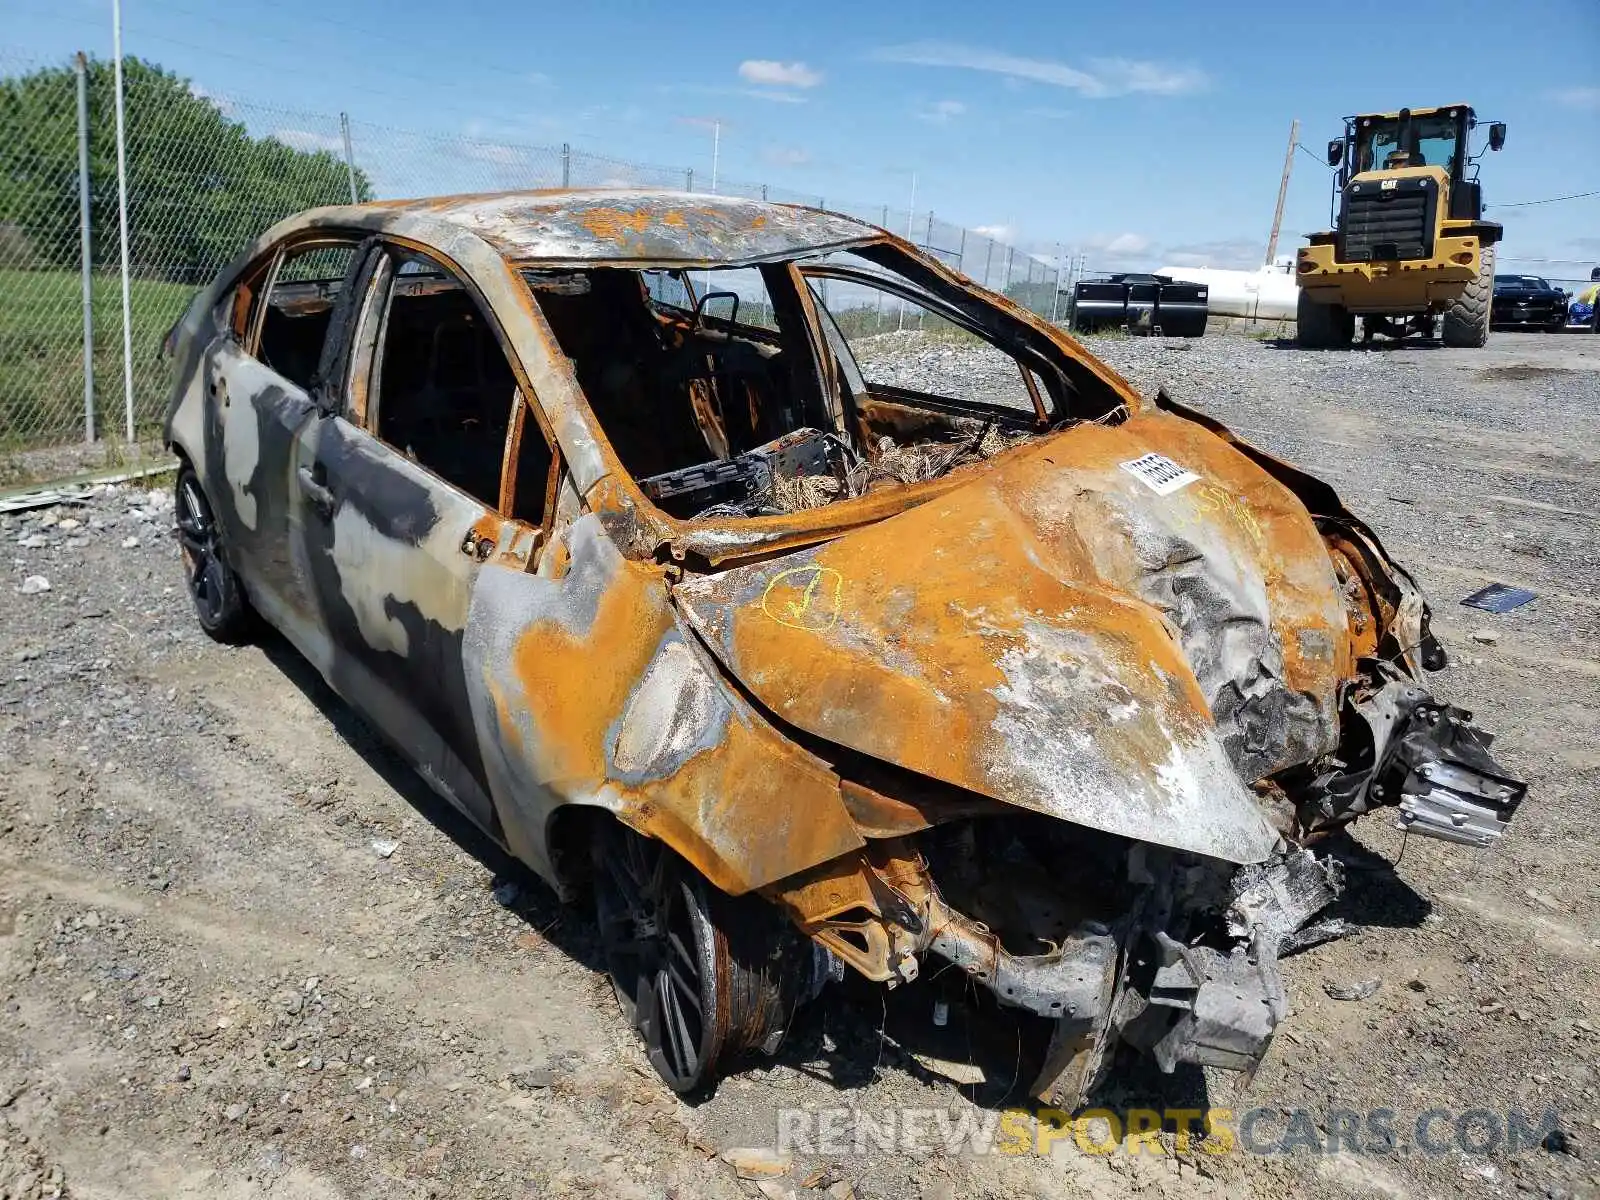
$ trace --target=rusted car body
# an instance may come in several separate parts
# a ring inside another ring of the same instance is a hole
[[[180,529],[202,622],[231,636],[246,604],[273,624],[459,808],[564,894],[594,888],[621,998],[664,1078],[681,1091],[703,1086],[742,1050],[774,1048],[794,1006],[844,965],[890,986],[911,982],[928,954],[953,964],[1046,1030],[1034,1093],[1066,1105],[1082,1101],[1121,1042],[1177,1062],[1254,1069],[1284,1012],[1277,957],[1322,935],[1305,923],[1338,893],[1338,868],[1307,848],[1366,810],[1393,804],[1407,829],[1473,845],[1498,837],[1523,794],[1462,711],[1432,700],[1421,679],[1443,662],[1420,590],[1330,489],[1162,395],[1152,404],[1065,334],[878,228],[817,210],[669,193],[555,192],[316,209],[273,228],[197,299],[169,342],[178,370],[166,437],[182,461]],[[862,322],[915,304],[924,326],[1002,355],[1017,387],[1005,402],[869,380]]]

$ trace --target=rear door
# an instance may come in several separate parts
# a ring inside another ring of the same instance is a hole
[[[206,490],[223,528],[233,564],[256,607],[312,658],[317,644],[316,609],[303,563],[296,560],[292,535],[294,448],[298,436],[317,411],[311,394],[320,386],[337,307],[357,268],[359,237],[318,235],[280,248],[254,279],[256,300],[243,316],[242,325],[212,345],[205,372],[211,419],[207,423]]]
[[[331,636],[328,681],[406,754],[439,792],[498,837],[463,673],[461,642],[480,565],[492,558],[533,565],[551,457],[547,442],[528,413],[494,324],[471,290],[440,263],[412,251],[382,247],[366,281],[344,357],[341,394],[301,428],[295,447],[294,490],[301,553],[309,567],[321,620]]]

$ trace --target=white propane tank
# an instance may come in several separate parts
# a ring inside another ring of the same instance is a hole
[[[1281,256],[1274,263],[1250,271],[1225,269],[1185,267],[1163,267],[1156,273],[1175,280],[1203,284],[1209,287],[1208,312],[1212,315],[1261,320],[1293,319],[1297,314],[1298,288],[1294,280],[1295,261],[1293,257]]]

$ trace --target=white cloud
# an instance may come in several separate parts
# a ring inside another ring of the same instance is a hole
[[[1091,66],[1098,77],[1111,88],[1112,93],[1139,93],[1174,95],[1203,90],[1208,83],[1207,75],[1195,67],[1177,67],[1145,61],[1112,58],[1092,60]]]
[[[523,165],[528,164],[528,155],[523,149],[515,146],[498,143],[478,141],[467,141],[462,144],[462,156],[478,161],[502,166]]]
[[[1090,239],[1090,245],[1113,255],[1138,255],[1147,252],[1152,246],[1151,239],[1137,233],[1125,232],[1108,237]]]
[[[940,124],[945,123],[967,112],[967,106],[961,101],[950,99],[944,99],[927,106],[917,114],[921,119]]]
[[[1577,86],[1545,93],[1547,98],[1568,107],[1583,109],[1600,109],[1600,87],[1588,86]]]
[[[745,60],[738,66],[739,77],[752,84],[780,87],[811,88],[821,84],[824,75],[802,62],[785,63],[773,60]]]
[[[342,140],[337,136],[320,134],[306,130],[287,128],[272,131],[271,137],[293,149],[304,151],[326,151],[334,153],[342,153]]]
[[[1002,224],[981,225],[973,227],[972,233],[998,241],[1007,242],[1014,238],[1016,231],[1012,225]]]
[[[804,149],[792,147],[770,146],[761,151],[763,160],[769,164],[776,166],[789,167],[809,164],[812,160],[811,154]]]
[[[978,71],[1000,75],[1004,78],[1051,85],[1075,91],[1087,97],[1098,98],[1134,93],[1171,95],[1201,89],[1208,82],[1204,73],[1194,68],[1180,68],[1152,62],[1115,58],[1094,60],[1086,70],[1057,61],[1026,57],[989,48],[951,42],[923,41],[879,48],[872,56],[880,61]]]
[[[1162,266],[1219,268],[1248,270],[1262,265],[1263,245],[1259,240],[1251,238],[1229,238],[1169,247],[1160,257]]]

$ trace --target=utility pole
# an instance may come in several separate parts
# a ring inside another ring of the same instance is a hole
[[[718,176],[720,141],[720,119],[713,119],[712,123],[713,131],[713,153],[711,171],[711,180],[710,189],[712,194],[716,194],[718,186]]]
[[[1266,254],[1265,265],[1272,266],[1275,260],[1287,190],[1293,165],[1293,158],[1298,142],[1299,121],[1296,117],[1292,122],[1271,232]]]

